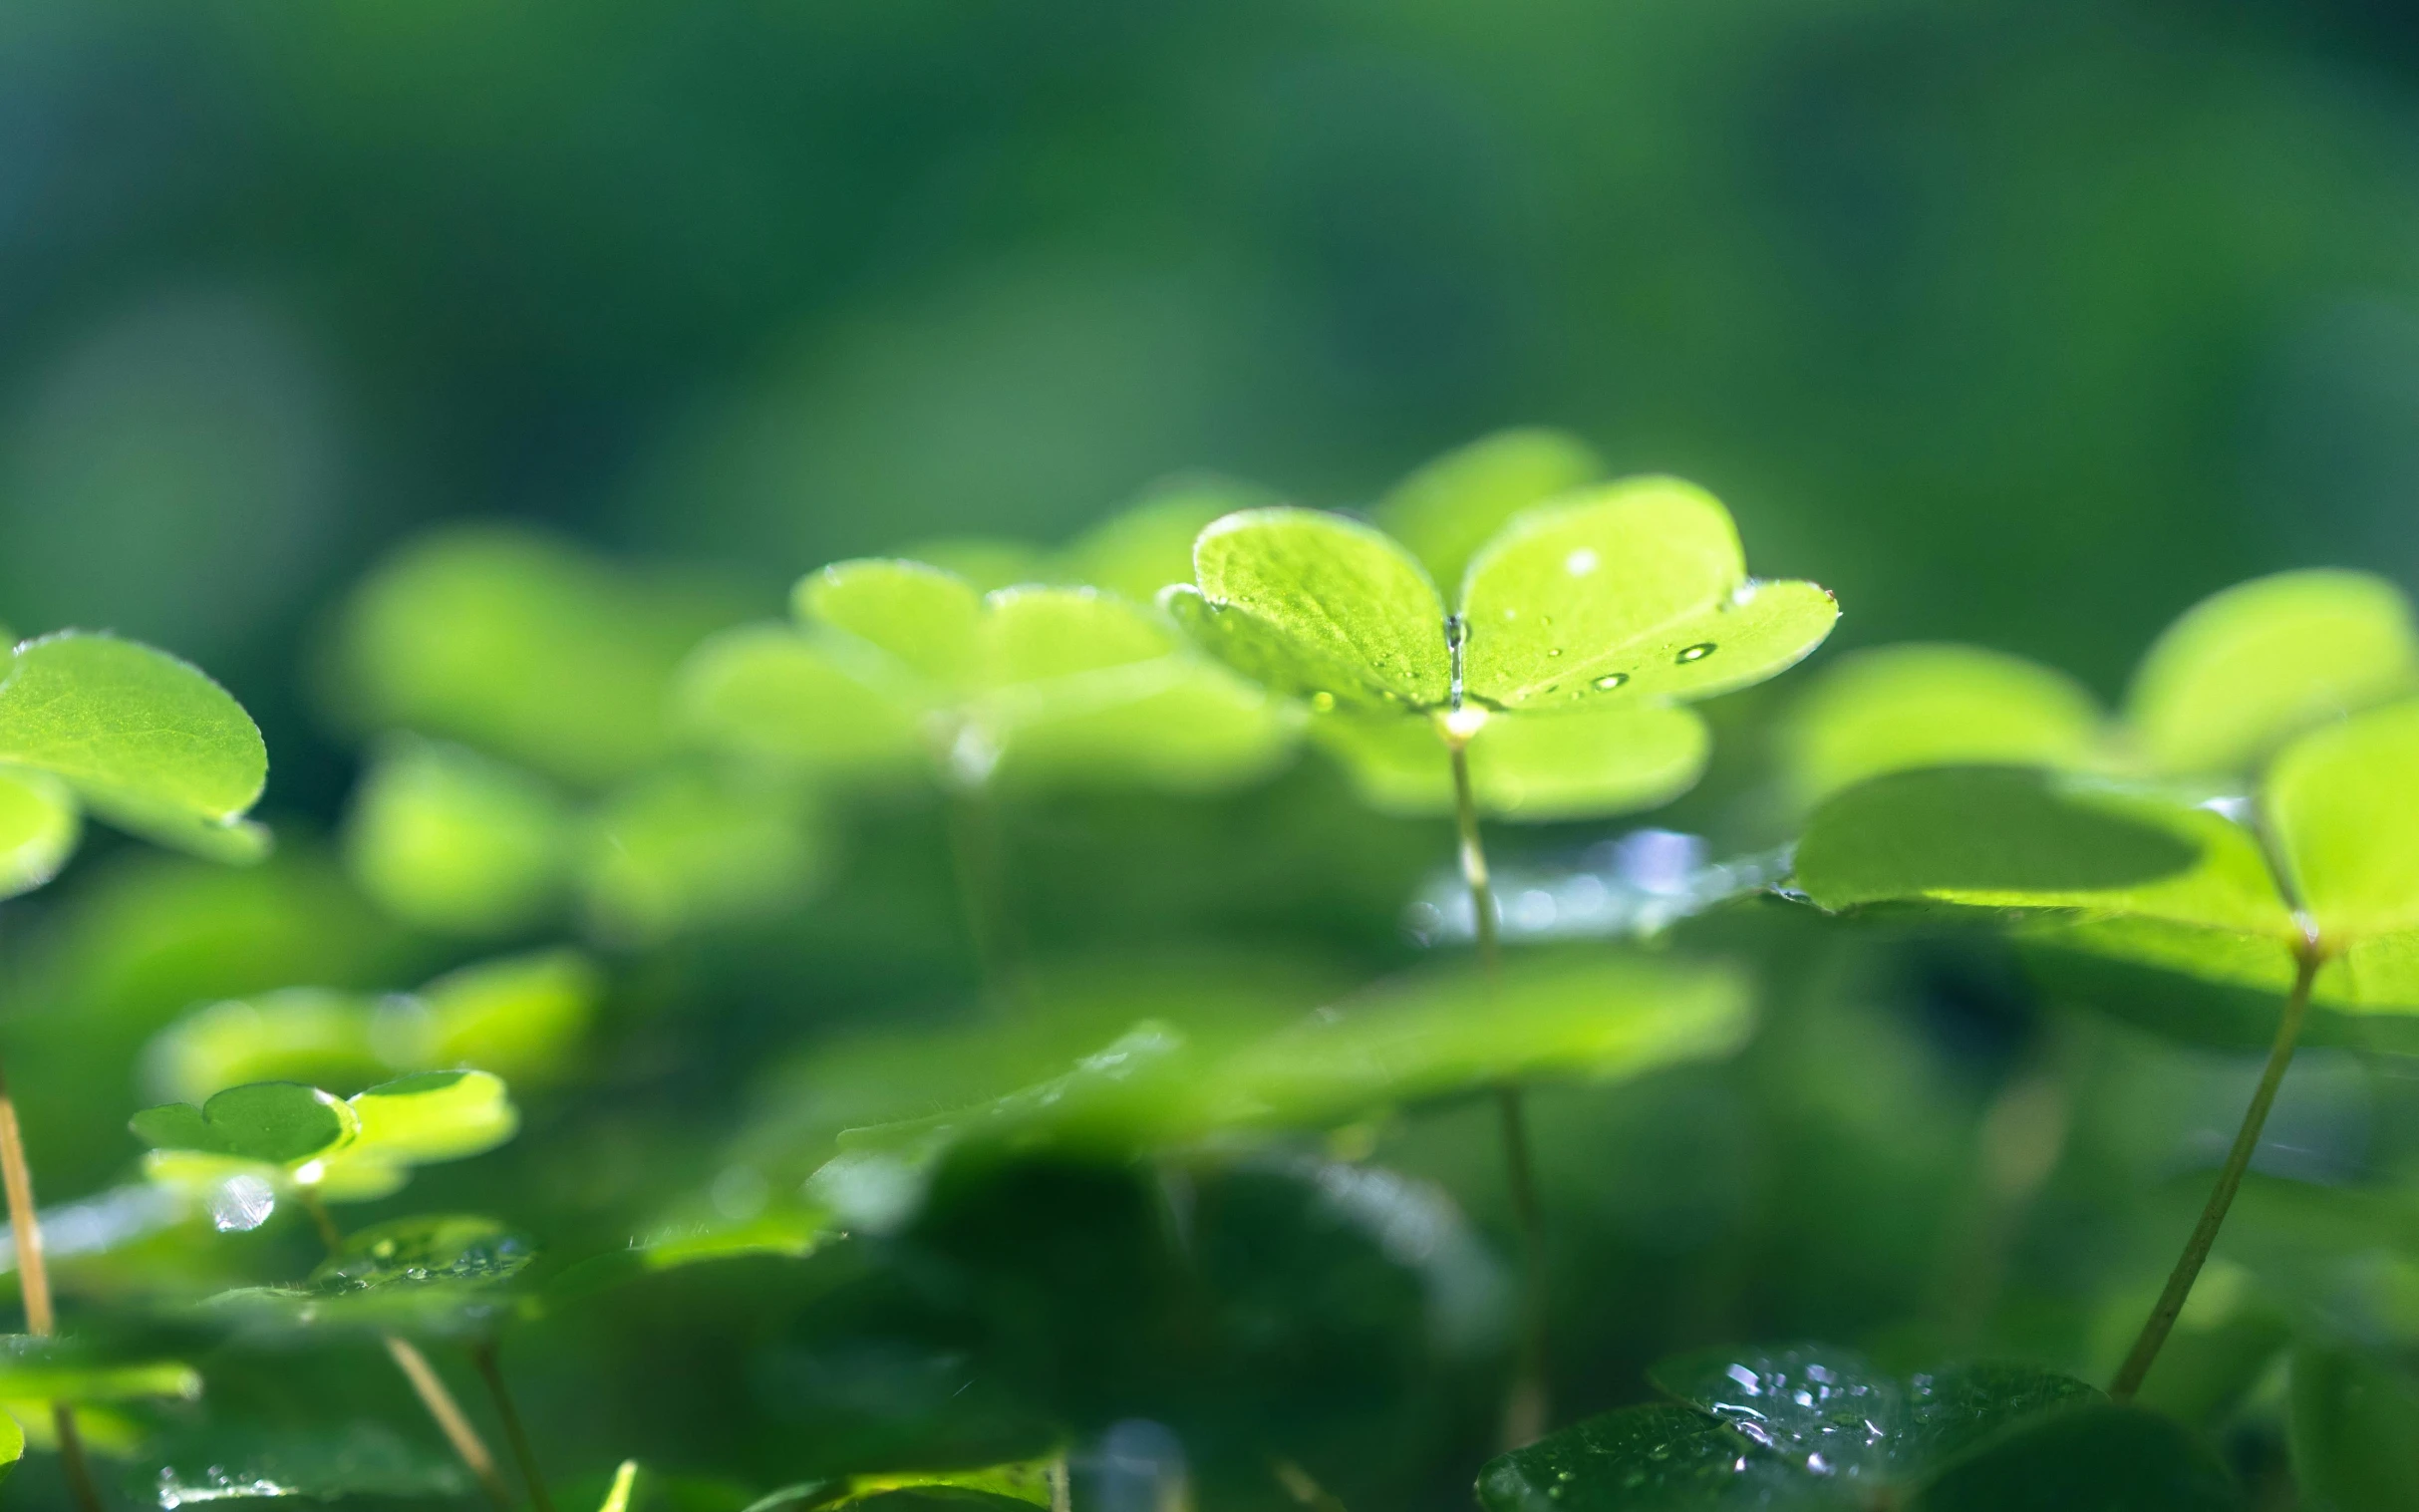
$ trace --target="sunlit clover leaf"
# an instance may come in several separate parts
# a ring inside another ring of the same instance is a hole
[[[1153,603],[1163,588],[1193,580],[1193,545],[1203,529],[1220,517],[1241,510],[1272,505],[1280,501],[1266,488],[1227,477],[1203,474],[1174,477],[1152,486],[1141,498],[1079,536],[1064,549],[1057,576],[1066,581],[1104,589],[1141,604]]]
[[[1893,1377],[1846,1351],[1799,1349],[1708,1354],[1665,1362],[1652,1373],[1671,1403],[1628,1408],[1591,1418],[1489,1463],[1478,1480],[1479,1502],[1491,1512],[1695,1512],[1699,1509],[1906,1507],[1912,1512],[1974,1512],[1997,1507],[2121,1505],[2133,1512],[2223,1512],[2240,1504],[2228,1475],[2183,1428],[2142,1409],[2115,1406],[2084,1382],[2022,1365],[1981,1365]],[[2104,1486],[2119,1493],[2113,1501],[2088,1499]]]
[[[516,1131],[518,1119],[501,1080],[485,1071],[422,1072],[381,1084],[345,1100],[300,1083],[258,1083],[226,1089],[198,1108],[180,1103],[146,1109],[135,1116],[130,1127],[152,1148],[145,1172],[152,1180],[191,1192],[206,1203],[219,1203],[229,1183],[249,1178],[267,1198],[305,1188],[330,1201],[374,1200],[402,1187],[412,1166],[466,1157],[501,1144]],[[246,1222],[222,1227],[250,1227],[267,1215],[264,1206]]]
[[[22,1458],[26,1447],[24,1431],[12,1415],[0,1411],[0,1480],[4,1480]]]
[[[378,1042],[379,1003],[366,995],[308,987],[283,989],[246,999],[221,1000],[193,1011],[157,1035],[146,1051],[147,1081],[163,1093],[196,1104],[222,1090],[245,1083],[299,1081],[336,1084],[359,1084],[384,1078],[393,1071]]]
[[[2293,735],[2309,727],[2419,690],[2419,630],[2402,590],[2383,578],[2353,570],[2315,569],[2274,574],[2228,588],[2198,603],[2164,631],[2141,661],[2125,705],[2126,739],[2136,758],[2152,771],[2167,774],[2221,773],[2248,769]]]
[[[600,785],[643,770],[669,753],[675,736],[666,710],[670,679],[686,654],[706,635],[741,618],[744,610],[721,590],[675,576],[632,572],[555,538],[523,531],[476,527],[424,536],[385,562],[354,592],[339,626],[326,694],[341,714],[367,734],[406,729],[457,740],[573,782]]]
[[[954,573],[925,563],[896,559],[858,559],[832,564],[800,580],[793,593],[793,607],[800,619],[832,628],[893,658],[909,676],[943,688],[964,686],[974,678],[979,662],[983,595],[972,583]]]
[[[490,1337],[519,1304],[505,1288],[534,1258],[536,1249],[528,1237],[489,1217],[452,1214],[415,1216],[379,1224],[355,1233],[301,1285],[246,1288],[216,1296],[199,1305],[199,1318],[255,1334],[340,1329],[382,1336],[393,1334],[468,1340]]]
[[[1783,732],[1784,771],[1794,799],[1807,806],[1869,777],[1929,766],[1995,763],[2077,770],[2097,763],[2103,737],[2103,716],[2090,693],[2069,677],[2028,660],[1981,648],[1948,644],[1907,644],[1851,653],[1829,664],[1792,711]]]
[[[689,929],[773,912],[794,902],[815,880],[825,865],[825,845],[813,806],[792,785],[701,770],[669,770],[638,781],[615,793],[591,819],[580,859],[579,882],[591,931],[601,939],[628,944],[654,944]]]
[[[374,902],[409,923],[451,934],[496,936],[513,934],[543,920],[557,908],[567,880],[575,839],[570,805],[536,775],[460,747],[400,737],[382,748],[355,795],[345,825],[344,852],[349,872]]]
[[[1477,552],[1462,580],[1458,648],[1439,597],[1419,564],[1382,533],[1341,517],[1294,509],[1252,510],[1215,523],[1196,546],[1198,588],[1170,591],[1164,603],[1202,646],[1275,691],[1310,699],[1315,740],[1339,756],[1372,801],[1403,812],[1451,808],[1450,770],[1436,745],[1466,750],[1479,808],[1505,817],[1546,819],[1586,816],[1663,801],[1689,786],[1701,770],[1708,741],[1695,715],[1671,706],[1765,679],[1808,654],[1838,614],[1829,595],[1807,583],[1750,583],[1730,517],[1711,497],[1676,481],[1649,478],[1587,489],[1520,512]],[[1424,753],[1409,729],[1419,725],[1433,740]]]
[[[752,1502],[744,1512],[825,1512],[871,1504],[902,1511],[927,1504],[958,1508],[1051,1506],[1052,1496],[1048,1462],[1027,1462],[960,1471],[857,1475],[822,1479],[781,1488]],[[909,1492],[919,1497],[942,1496],[942,1500],[901,1501],[900,1496]]]
[[[251,862],[267,852],[268,831],[242,817],[260,795],[267,773],[266,750],[252,721],[224,690],[191,665],[148,646],[103,634],[67,631],[20,645],[0,679],[0,761],[55,775],[101,818],[145,838],[220,860]]]
[[[883,685],[877,671],[868,675],[867,657],[849,657],[787,625],[758,624],[726,631],[701,645],[684,668],[678,684],[678,702],[684,727],[709,746],[766,764],[858,779],[913,766],[922,759],[921,710],[906,689]]]
[[[1839,612],[1830,594],[1808,582],[1748,580],[1735,525],[1714,497],[1675,479],[1650,477],[1615,484],[1520,515],[1473,559],[1462,587],[1465,683],[1470,697],[1504,709],[1541,708],[1613,697],[1698,699],[1764,681],[1798,662],[1826,637]]]
[[[21,768],[0,767],[0,897],[14,896],[50,882],[73,853],[81,837],[81,811],[70,788],[48,773]]]
[[[1606,474],[1602,458],[1579,439],[1553,430],[1526,428],[1497,432],[1432,459],[1398,482],[1377,504],[1372,514],[1383,528],[1412,551],[1438,584],[1458,584],[1471,557],[1512,517],[1527,508],[1599,480]]]
[[[1482,812],[1517,820],[1581,818],[1658,805],[1693,786],[1709,755],[1710,737],[1702,720],[1685,710],[1656,703],[1488,721],[1467,743],[1473,793]],[[1434,732],[1424,722],[1339,713],[1312,722],[1313,743],[1337,755],[1361,800],[1382,811],[1410,814],[1450,814],[1455,802],[1452,774],[1440,756]]]
[[[361,1120],[351,1104],[317,1088],[296,1082],[261,1082],[229,1088],[210,1097],[204,1104],[173,1103],[143,1109],[130,1120],[133,1131],[156,1152],[214,1155],[273,1165],[298,1165],[329,1154],[358,1135]]]

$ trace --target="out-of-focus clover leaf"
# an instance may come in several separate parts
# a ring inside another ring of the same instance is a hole
[[[899,550],[899,557],[932,565],[959,576],[985,592],[1018,585],[1057,581],[1047,552],[1027,542],[996,537],[964,536],[918,541]]]
[[[1366,796],[1405,811],[1449,811],[1454,796],[1444,753],[1466,750],[1479,811],[1515,818],[1569,818],[1655,804],[1682,792],[1701,771],[1707,743],[1697,717],[1676,705],[1756,683],[1794,664],[1825,637],[1838,612],[1828,593],[1808,583],[1748,580],[1735,528],[1717,500],[1677,480],[1645,477],[1566,494],[1513,515],[1470,558],[1452,618],[1422,564],[1382,532],[1340,516],[1287,508],[1249,510],[1217,520],[1196,543],[1197,586],[1170,590],[1164,603],[1202,646],[1274,691],[1309,699],[1321,742],[1344,759]],[[1432,734],[1428,777],[1418,777],[1417,742],[1403,727]]]
[[[494,1219],[478,1215],[416,1215],[375,1225],[348,1236],[341,1248],[312,1272],[308,1283],[326,1291],[359,1291],[432,1282],[492,1285],[511,1280],[534,1258],[535,1248],[528,1238]]]
[[[702,925],[779,910],[790,904],[813,883],[825,860],[815,812],[803,795],[784,783],[696,770],[670,770],[617,790],[591,819],[579,881],[593,932],[605,940],[648,945]]]
[[[381,750],[354,796],[346,822],[345,853],[350,872],[366,894],[397,917],[422,928],[467,936],[506,936],[540,923],[554,912],[562,895],[574,845],[570,807],[551,786],[531,773],[460,747],[398,737]]]
[[[540,1079],[559,1073],[584,1034],[604,985],[595,963],[578,951],[559,949],[472,963],[409,993],[378,996],[298,987],[204,1006],[162,1031],[146,1051],[148,1078],[161,1093],[194,1103],[238,1083],[277,1080],[309,1081],[322,1086],[365,1086],[407,1072],[468,1066],[517,1079]]]
[[[1784,731],[1785,770],[1795,800],[1806,806],[1871,776],[1931,766],[1989,763],[2067,769],[2089,766],[2098,756],[2103,736],[2101,712],[2089,692],[2065,675],[2020,658],[1975,647],[1942,644],[1906,644],[1852,653],[1831,664],[1795,708]]]
[[[2272,875],[2261,839],[2218,804],[2200,803],[2155,787],[2005,768],[1947,768],[1891,774],[1848,789],[1818,808],[1797,853],[1796,882],[1825,908],[1893,901],[2019,911],[2016,937],[2070,983],[2086,990],[2091,979],[2060,960],[2071,955],[2182,975],[2208,984],[2282,994],[2304,952],[2320,963],[2310,999],[2347,1039],[2359,1019],[2419,1015],[2419,795],[2407,773],[2419,768],[2419,702],[2378,709],[2303,735],[2271,762],[2256,810],[2285,880]]]
[[[2124,707],[2128,742],[2147,769],[2164,774],[2220,773],[2247,769],[2303,728],[2419,690],[2419,631],[2402,591],[2386,579],[2353,570],[2315,569],[2274,574],[2238,585],[2204,599],[2171,625],[2150,648],[2136,674]]]
[[[2227,1475],[2181,1427],[2141,1409],[2111,1406],[2093,1386],[2052,1372],[2019,1365],[1971,1365],[1900,1377],[1884,1374],[1848,1351],[1803,1348],[1694,1355],[1657,1366],[1652,1377],[1674,1403],[1627,1408],[1583,1421],[1491,1462],[1479,1477],[1479,1499],[1490,1512],[1591,1512],[1595,1509],[1652,1508],[1666,1512],[1756,1507],[1848,1508],[1884,1504],[1924,1512],[1961,1512],[1987,1507],[2121,1507],[2133,1512],[2215,1512],[2239,1504]],[[1994,1500],[2009,1484],[2026,1488],[2018,1498]]]
[[[1459,583],[1471,558],[1520,511],[1604,478],[1606,470],[1601,458],[1587,444],[1567,434],[1545,429],[1513,429],[1489,435],[1427,462],[1396,484],[1377,505],[1373,513],[1380,526],[1411,550],[1437,584]]]
[[[120,1360],[73,1339],[0,1335],[0,1399],[87,1402],[149,1398],[195,1399],[202,1393],[202,1376],[189,1364],[173,1360]]]
[[[66,631],[18,645],[0,678],[0,762],[55,776],[98,816],[144,838],[218,860],[249,862],[267,853],[268,832],[243,818],[266,784],[267,756],[257,728],[236,702],[197,668],[151,647],[104,634]],[[57,792],[25,785],[11,800],[20,853],[38,870],[49,850],[72,845],[74,830],[55,812]]]
[[[600,785],[642,771],[673,749],[665,701],[675,669],[702,637],[742,617],[740,603],[710,585],[620,568],[546,535],[481,526],[427,535],[388,560],[355,591],[342,616],[325,693],[339,714],[366,734],[404,729],[456,740],[576,783]]]
[[[228,1088],[198,1107],[188,1103],[171,1103],[141,1110],[131,1121],[132,1130],[156,1152],[218,1155],[277,1165],[298,1165],[329,1153],[358,1136],[360,1117],[349,1103],[315,1087],[295,1082],[263,1082]]]
[[[355,1233],[301,1285],[243,1288],[201,1302],[196,1317],[262,1336],[297,1331],[347,1330],[382,1338],[391,1335],[473,1341],[491,1338],[520,1302],[503,1287],[534,1258],[535,1246],[523,1235],[490,1218],[467,1215],[423,1215],[391,1221]]]
[[[1000,781],[1037,785],[1126,785],[1194,790],[1234,784],[1267,772],[1291,744],[1291,722],[1261,694],[1188,653],[1155,611],[1093,589],[1020,586],[983,594],[969,581],[923,562],[859,560],[833,564],[801,580],[794,597],[802,625],[796,632],[755,628],[702,647],[684,677],[682,700],[694,730],[733,754],[808,771],[860,776],[884,761],[913,762],[962,790]]]
[[[807,1202],[771,1207],[751,1218],[669,1226],[624,1249],[588,1257],[560,1271],[545,1287],[542,1294],[547,1302],[573,1302],[654,1275],[691,1266],[769,1255],[797,1260],[813,1253],[842,1233],[827,1210]]]
[[[14,896],[48,883],[73,853],[81,837],[81,813],[71,790],[56,777],[34,770],[0,767],[0,897]]]
[[[781,1488],[752,1502],[745,1512],[817,1512],[869,1504],[901,1508],[928,1504],[897,1501],[898,1494],[943,1495],[948,1499],[930,1504],[959,1508],[1051,1506],[1050,1463],[1038,1461],[959,1471],[862,1475],[821,1479]]]
[[[2377,1512],[2419,1506],[2419,1384],[2406,1371],[2342,1347],[2304,1344],[2290,1355],[2289,1441],[2300,1505],[2321,1512]]]
[[[244,1195],[242,1221],[220,1220],[220,1228],[250,1228],[265,1220],[279,1195],[305,1189],[328,1201],[375,1200],[402,1187],[412,1166],[473,1156],[507,1140],[517,1130],[518,1117],[501,1079],[482,1071],[428,1071],[389,1081],[345,1099],[300,1083],[258,1083],[220,1091],[200,1108],[176,1102],[137,1113],[131,1126],[152,1149],[144,1166],[149,1179],[191,1193],[219,1214],[232,1193]]]
[[[232,1422],[207,1422],[167,1437],[146,1455],[130,1479],[130,1493],[145,1501],[169,1509],[206,1502],[307,1498],[325,1502],[354,1498],[458,1498],[472,1489],[459,1463],[415,1447],[383,1424],[360,1422],[315,1429],[270,1428]]]
[[[22,1458],[26,1447],[24,1431],[11,1414],[0,1411],[0,1482],[4,1480]]]

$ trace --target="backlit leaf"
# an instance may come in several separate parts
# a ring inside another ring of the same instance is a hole
[[[250,1082],[304,1082],[312,1085],[361,1084],[381,1079],[395,1069],[381,1053],[376,1028],[378,1005],[362,995],[315,988],[291,988],[250,998],[222,1000],[192,1012],[154,1038],[147,1054],[149,1075],[160,1090],[195,1104],[221,1090]]]
[[[375,1225],[348,1236],[341,1250],[312,1271],[309,1284],[329,1291],[353,1291],[439,1282],[491,1285],[507,1281],[524,1269],[536,1252],[530,1239],[496,1220],[479,1215],[416,1215]]]
[[[1375,507],[1375,520],[1419,558],[1434,582],[1450,590],[1458,589],[1470,559],[1502,526],[1523,509],[1578,488],[1603,476],[1603,460],[1584,443],[1565,433],[1541,429],[1514,429],[1491,434],[1425,463],[1394,486]]]
[[[119,1360],[76,1340],[19,1336],[0,1336],[0,1399],[93,1402],[148,1398],[194,1399],[202,1393],[202,1377],[191,1365],[172,1360]]]
[[[1920,767],[1963,764],[1995,764],[2068,768],[2090,764],[2101,737],[2101,715],[2090,694],[2070,678],[2037,664],[1982,648],[1943,644],[1894,646],[1851,654],[1832,663],[1794,710],[1784,733],[1789,785],[1800,803],[1810,804],[1869,777]]]
[[[2336,943],[2419,928],[2419,702],[2405,702],[2323,728],[2292,743],[2275,760],[2263,790],[2263,804],[2300,900],[2314,918],[2323,939]]]
[[[53,878],[73,853],[81,837],[81,813],[73,794],[60,780],[44,772],[20,767],[0,767],[0,897],[10,897],[41,886]]]
[[[1726,510],[1708,494],[1674,478],[1643,478],[1617,483],[1523,513],[1487,544],[1470,565],[1460,609],[1465,626],[1464,672],[1469,695],[1497,707],[1522,709],[1610,698],[1702,698],[1764,680],[1791,666],[1820,644],[1838,615],[1835,602],[1820,588],[1798,582],[1748,583],[1737,533]]]
[[[1483,815],[1538,822],[1605,816],[1663,803],[1693,785],[1703,769],[1711,742],[1702,721],[1688,710],[1656,704],[1623,704],[1612,708],[1490,719],[1467,744],[1474,797]],[[1407,814],[1450,815],[1456,805],[1447,751],[1430,721],[1340,713],[1313,718],[1312,739],[1339,758],[1362,799],[1380,810]]]
[[[678,696],[685,726],[708,746],[768,763],[852,777],[921,767],[924,757],[917,705],[898,688],[878,686],[850,668],[825,645],[789,626],[761,624],[727,631],[702,644],[681,670]]]
[[[1180,649],[1162,618],[1127,599],[1084,588],[1019,587],[996,592],[984,600],[977,659],[961,671],[985,688],[1064,678],[1161,658]]]
[[[478,1070],[447,1070],[418,1073],[372,1087],[348,1100],[359,1122],[356,1140],[342,1152],[342,1158],[414,1164],[454,1160],[480,1153],[508,1140],[518,1128],[518,1116],[500,1077]]]
[[[2149,790],[2019,768],[1953,767],[1894,773],[1849,788],[1818,808],[1798,849],[1795,878],[1816,903],[1831,909],[1887,900],[1921,900],[1987,908],[2076,909],[2150,917],[2292,942],[2300,935],[2270,881],[2256,839],[2222,814]]]
[[[798,581],[792,603],[800,619],[840,631],[889,656],[913,676],[942,687],[964,685],[977,675],[982,596],[973,585],[955,574],[923,563],[896,559],[859,559],[831,564]]]
[[[539,1079],[561,1071],[583,1037],[605,988],[597,964],[576,950],[551,950],[465,966],[426,985],[404,1004],[392,1007],[378,1030],[382,1050],[397,1066],[470,1065],[514,1080]]]
[[[1151,488],[1139,500],[1077,537],[1063,555],[1063,574],[1072,581],[1118,593],[1139,604],[1153,604],[1163,587],[1192,581],[1194,544],[1201,531],[1218,518],[1235,511],[1277,504],[1276,495],[1254,484],[1213,475],[1174,477]]]
[[[1293,751],[1299,713],[1206,659],[1182,655],[999,691],[975,710],[1000,752],[998,774],[1004,783],[1037,788],[1140,786],[1162,791],[1203,792],[1237,785],[1272,771]]]
[[[67,631],[21,645],[0,681],[0,758],[59,775],[101,817],[144,837],[222,860],[250,860],[265,852],[265,833],[241,820],[266,783],[267,757],[258,730],[235,701],[198,669],[152,648],[105,634]]]
[[[1194,547],[1198,589],[1208,615],[1190,607],[1176,610],[1188,624],[1212,653],[1228,658],[1243,674],[1290,693],[1328,693],[1339,703],[1435,707],[1447,699],[1449,671],[1442,600],[1419,564],[1383,533],[1342,516],[1295,508],[1268,508],[1229,514],[1204,531]]]
[[[2125,716],[2138,755],[2152,770],[2171,773],[2226,773],[2248,768],[2296,732],[2325,720],[2419,689],[2419,636],[2408,601],[2391,581],[2363,572],[2317,569],[2274,574],[2228,588],[2196,604],[2163,633],[2145,656],[2128,694]]]
[[[698,770],[674,770],[647,777],[615,793],[596,814],[581,859],[580,883],[589,919],[600,938],[649,945],[700,926],[767,914],[793,904],[814,881],[826,858],[819,817],[804,795],[784,785]]]
[[[475,936],[509,935],[539,923],[560,904],[574,835],[569,807],[543,779],[463,748],[404,738],[384,749],[355,794],[345,830],[347,868],[368,896],[401,919],[436,931]]]

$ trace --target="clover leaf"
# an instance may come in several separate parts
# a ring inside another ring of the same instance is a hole
[[[308,1191],[327,1201],[375,1200],[401,1188],[413,1166],[467,1157],[499,1145],[517,1130],[518,1116],[499,1077],[480,1071],[448,1070],[411,1074],[345,1098],[296,1082],[252,1083],[218,1092],[199,1107],[176,1102],[137,1112],[130,1126],[152,1149],[144,1166],[149,1179],[192,1193],[221,1213],[230,1189],[255,1194],[242,1202],[241,1222],[221,1222],[221,1228],[250,1228],[265,1220],[279,1195]]]
[[[2293,1349],[2289,1363],[2288,1434],[2297,1487],[2304,1504],[2346,1512],[2378,1512],[2419,1504],[2419,1383],[2404,1369],[2344,1346],[2307,1343]]]
[[[1882,1373],[1850,1351],[1800,1347],[1701,1354],[1663,1362],[1651,1373],[1669,1403],[1626,1408],[1591,1418],[1491,1462],[1480,1474],[1479,1501],[1490,1512],[1581,1512],[1621,1508],[1691,1509],[1890,1506],[1933,1512],[2061,1505],[2124,1506],[2134,1512],[2219,1512],[2239,1504],[2225,1472],[2181,1427],[2144,1409],[2115,1406],[2084,1382],[2021,1364],[1953,1367],[1903,1377]]]
[[[1479,810],[1517,818],[1568,818],[1654,804],[1684,790],[1702,769],[1707,744],[1700,722],[1677,704],[1760,682],[1795,663],[1822,641],[1838,613],[1831,596],[1809,583],[1750,581],[1730,516],[1712,497],[1674,479],[1643,478],[1570,492],[1518,512],[1470,556],[1451,616],[1422,563],[1383,532],[1341,516],[1291,508],[1247,510],[1213,523],[1196,544],[1197,585],[1166,594],[1167,608],[1206,649],[1274,691],[1310,700],[1316,740],[1343,758],[1364,795],[1382,806],[1416,812],[1449,811],[1455,794],[1445,766],[1408,732],[1423,727],[1449,751],[1465,751]]]
[[[161,844],[221,860],[252,861],[266,853],[268,832],[242,818],[261,793],[268,765],[258,729],[235,701],[198,669],[152,648],[105,634],[65,631],[18,646],[0,676],[0,768],[14,768],[0,811],[18,892],[47,879],[74,843],[73,813],[62,790],[111,824]]]
[[[346,823],[345,860],[354,879],[377,904],[409,923],[451,934],[500,936],[512,934],[542,920],[555,908],[568,877],[574,843],[570,807],[551,785],[524,770],[461,747],[404,737],[392,740],[374,759],[353,799]]]
[[[1581,440],[1561,432],[1531,428],[1494,433],[1430,460],[1394,485],[1372,510],[1376,522],[1413,552],[1436,583],[1459,583],[1470,560],[1501,527],[1525,508],[1579,489],[1604,477],[1607,470],[1598,454]]]
[[[2104,715],[2089,692],[2067,676],[2024,659],[1976,647],[1948,644],[1906,644],[1849,653],[1832,662],[1797,703],[1784,729],[1784,770],[1794,799],[1805,807],[1871,776],[1932,766],[1990,763],[2086,770],[2098,761],[2104,738]]]
[[[526,1236],[489,1217],[439,1213],[396,1219],[354,1233],[300,1285],[241,1288],[206,1299],[195,1309],[198,1320],[232,1325],[257,1338],[293,1332],[344,1330],[373,1335],[478,1341],[491,1338],[519,1303],[503,1288],[535,1258],[535,1247]]]
[[[1086,588],[1017,586],[985,594],[955,573],[925,563],[880,558],[836,563],[802,579],[794,595],[799,628],[748,627],[702,646],[684,674],[680,704],[699,739],[735,755],[811,773],[851,777],[919,767],[951,788],[970,791],[1000,779],[1046,786],[1130,784],[1190,791],[1232,784],[1265,773],[1290,746],[1290,721],[1262,695],[1188,651],[1157,612],[1117,595]]]
[[[179,1361],[121,1357],[78,1340],[21,1336],[0,1336],[0,1401],[57,1400],[92,1402],[151,1398],[193,1400],[202,1394],[202,1376],[189,1364]]]

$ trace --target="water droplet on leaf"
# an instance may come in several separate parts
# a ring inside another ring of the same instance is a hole
[[[1677,654],[1675,661],[1680,664],[1687,664],[1702,660],[1712,654],[1716,648],[1713,642],[1695,644],[1683,649]]]
[[[1336,698],[1332,692],[1320,691],[1313,694],[1310,700],[1311,707],[1316,711],[1322,713],[1332,712],[1336,706]]]
[[[1604,675],[1594,680],[1593,686],[1600,691],[1612,691],[1626,684],[1630,679],[1629,674],[1616,672]]]

